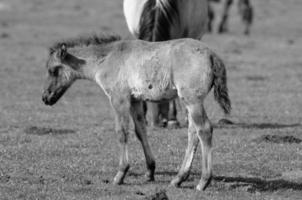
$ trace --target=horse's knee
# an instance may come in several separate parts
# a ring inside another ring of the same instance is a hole
[[[204,123],[199,129],[197,133],[201,140],[208,143],[209,144],[211,144],[212,139],[213,127],[208,119]]]
[[[213,130],[213,127],[210,121],[208,120],[206,120],[204,124],[204,128],[203,128],[205,132],[207,132],[211,134],[212,134]]]
[[[128,141],[128,137],[129,133],[127,131],[123,130],[118,130],[117,132],[119,136],[119,142],[122,144],[126,144]]]

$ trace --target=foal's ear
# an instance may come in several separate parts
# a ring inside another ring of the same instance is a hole
[[[59,59],[60,58],[62,60],[64,60],[67,54],[67,45],[64,43],[62,43],[59,50],[58,51],[57,55]]]

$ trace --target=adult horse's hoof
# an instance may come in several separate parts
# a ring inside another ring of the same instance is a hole
[[[162,123],[152,123],[151,122],[150,127],[155,130],[158,129],[164,128],[166,125]]]
[[[145,174],[146,182],[151,182],[155,181],[154,174],[152,174],[149,172],[148,172]]]
[[[204,191],[209,185],[212,179],[212,177],[205,179],[201,179],[199,183],[196,187],[197,190],[200,191]]]
[[[180,123],[176,120],[169,120],[167,123],[167,128],[169,129],[173,129],[180,128]]]

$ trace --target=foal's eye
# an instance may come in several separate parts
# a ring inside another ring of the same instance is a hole
[[[59,72],[62,67],[60,66],[55,66],[57,67],[53,67],[49,69],[49,73],[52,77],[53,76],[57,77],[59,74]]]

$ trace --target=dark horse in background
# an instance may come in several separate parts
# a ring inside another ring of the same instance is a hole
[[[245,27],[244,29],[244,33],[245,35],[249,35],[250,31],[250,26],[252,25],[253,19],[253,8],[250,2],[250,0],[238,0],[238,9],[239,13],[241,16],[242,21]],[[218,33],[221,33],[228,32],[228,20],[229,12],[230,8],[233,3],[233,0],[224,0],[222,19],[219,23],[218,29]],[[209,6],[208,10],[209,16],[208,28],[209,32],[211,32],[213,28],[213,21],[215,17],[215,14],[213,9],[211,5],[211,2],[221,2],[221,0],[209,0]]]
[[[200,39],[207,30],[208,16],[208,0],[124,0],[124,13],[129,30],[137,39],[149,41],[163,41],[181,38],[187,38]],[[164,125],[174,126],[180,124],[177,120],[176,100],[171,101],[173,102],[152,103],[148,104],[149,110],[151,110],[151,114],[152,118],[151,122],[151,126],[166,126]],[[145,103],[145,111],[147,111],[147,107]],[[182,66],[185,68],[188,66]]]

